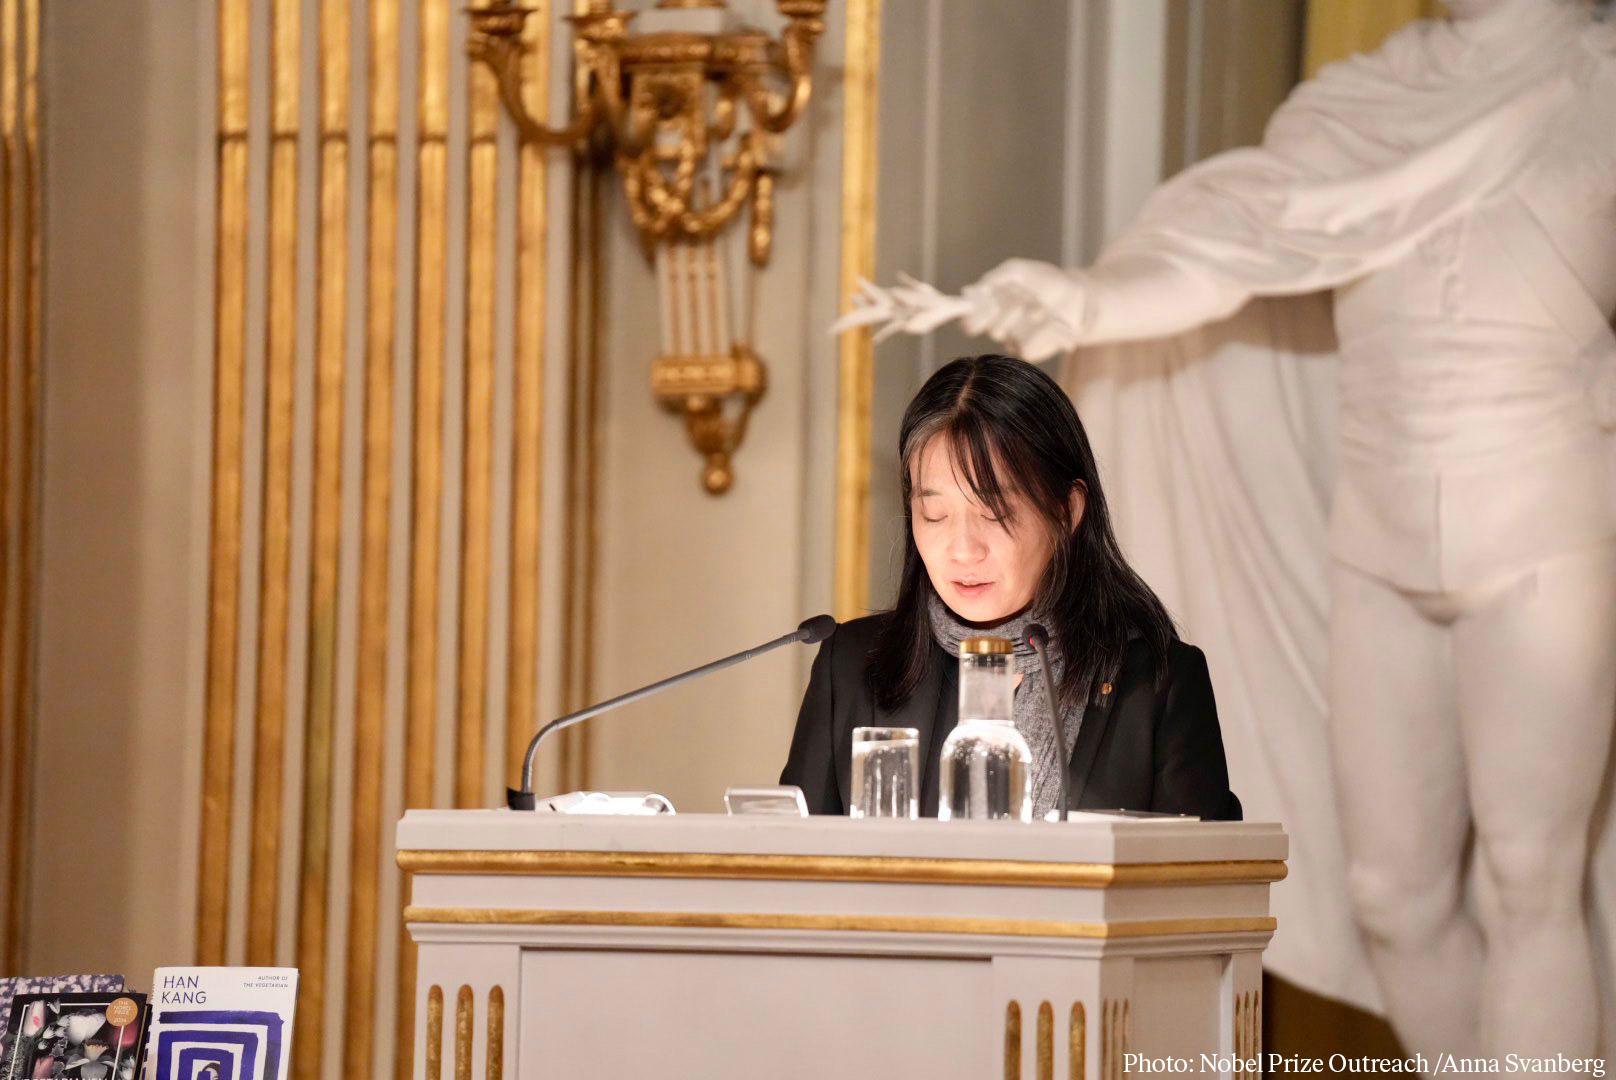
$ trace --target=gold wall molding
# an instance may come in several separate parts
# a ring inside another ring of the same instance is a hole
[[[1286,863],[1276,860],[1122,864],[1057,863],[1028,861],[947,859],[883,856],[834,856],[759,854],[557,851],[463,851],[401,850],[397,856],[400,867],[413,873],[863,881],[941,884],[978,884],[1096,888],[1150,885],[1269,883],[1285,879]]]
[[[1307,7],[1307,23],[1304,62],[1304,77],[1310,77],[1326,64],[1343,59],[1355,53],[1371,51],[1379,46],[1389,34],[1416,19],[1440,17],[1445,10],[1440,0],[1309,0]]]
[[[0,658],[12,664],[0,702],[0,788],[6,809],[4,835],[0,837],[0,971],[22,971],[29,857],[30,773],[36,706],[34,698],[34,617],[37,581],[38,445],[39,437],[41,262],[41,183],[38,94],[40,8],[38,0],[5,0],[0,6],[0,129],[4,129],[0,159],[0,447],[0,608]]]
[[[343,1071],[348,1076],[375,1076],[374,1033],[379,988],[374,975],[383,927],[393,923],[381,918],[379,894],[383,835],[382,800],[389,602],[388,590],[393,449],[393,413],[398,210],[399,0],[369,0],[366,24],[368,141],[366,152],[366,264],[362,490],[352,790],[349,905],[346,940]],[[408,1058],[402,1042],[395,1042],[395,1054]]]
[[[455,784],[455,806],[470,808],[486,805],[486,724],[493,433],[495,274],[498,97],[492,74],[478,64],[468,67],[470,137],[466,152],[468,198],[466,212],[462,491],[460,513],[460,599]]]
[[[278,901],[280,893],[279,854],[282,843],[289,635],[291,534],[296,353],[300,57],[301,13],[299,0],[273,0],[270,11],[270,158],[268,226],[267,325],[264,346],[265,381],[262,474],[262,533],[259,560],[257,656],[249,860],[246,961],[254,967],[276,963]]]
[[[506,775],[516,775],[538,714],[537,682],[541,528],[545,334],[546,326],[544,261],[548,245],[546,149],[526,142],[518,148],[515,335],[513,365],[513,429],[511,454],[510,587],[508,591],[508,651],[504,754]],[[547,1],[533,3],[523,29],[523,103],[532,116],[548,116],[550,70],[545,42],[551,15]]]
[[[211,508],[209,593],[197,922],[198,962],[217,966],[226,962],[236,714],[238,627],[241,583],[244,396],[247,304],[249,0],[219,0],[217,9],[218,127],[216,151],[212,504]]]
[[[594,926],[702,929],[840,931],[1093,939],[1113,939],[1186,935],[1270,932],[1277,926],[1273,917],[1216,917],[1093,922],[948,916],[908,916],[658,911],[606,911],[555,909],[430,907],[410,905],[404,909],[405,923],[495,926]]]
[[[877,118],[882,0],[846,0],[841,245],[839,292],[845,305],[863,280],[874,278],[875,264]],[[838,402],[833,591],[834,615],[840,620],[863,616],[869,609],[869,520],[870,446],[873,399],[873,344],[869,330],[860,330],[838,336]]]
[[[338,614],[338,566],[341,545],[343,392],[345,379],[348,283],[348,148],[350,24],[348,0],[321,0],[318,21],[318,159],[316,244],[317,274],[315,328],[311,545],[303,745],[301,847],[297,916],[298,1012],[305,1017],[325,1015],[331,848]],[[300,1076],[317,1075],[325,1046],[323,1024],[312,1024],[293,1045],[293,1067]],[[345,1040],[349,1048],[359,1042],[358,1037]]]
[[[413,351],[413,423],[411,457],[411,507],[405,722],[404,807],[416,809],[435,805],[439,565],[443,456],[442,435],[448,228],[449,0],[426,0],[418,6],[417,118],[415,176],[415,257]],[[401,923],[397,924],[398,972],[396,1006],[399,1021],[396,1049],[399,1080],[411,1075],[417,950]],[[406,895],[410,885],[407,874],[400,886]]]

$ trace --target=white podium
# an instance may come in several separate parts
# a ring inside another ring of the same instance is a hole
[[[1261,953],[1274,930],[1267,891],[1284,876],[1288,840],[1278,825],[1114,819],[1055,824],[900,822],[693,815],[635,818],[568,817],[499,811],[409,811],[397,827],[398,861],[413,877],[405,919],[419,950],[415,1076],[537,1080],[754,1080],[758,1078],[1028,1078],[1032,1080],[1122,1080],[1129,1055],[1188,1058],[1199,1069],[1203,1052],[1225,1076],[1249,1077],[1260,1050]]]

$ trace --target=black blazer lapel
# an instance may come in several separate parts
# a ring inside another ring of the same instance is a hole
[[[1097,758],[1098,750],[1109,728],[1112,717],[1112,705],[1117,695],[1111,688],[1112,684],[1107,683],[1102,686],[1102,692],[1092,697],[1085,708],[1069,766],[1070,807],[1074,809],[1081,807],[1083,794]]]

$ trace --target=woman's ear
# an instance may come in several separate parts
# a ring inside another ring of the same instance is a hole
[[[1074,484],[1069,495],[1069,506],[1071,525],[1071,530],[1074,534],[1079,526],[1086,510],[1086,490],[1083,484],[1079,482]]]

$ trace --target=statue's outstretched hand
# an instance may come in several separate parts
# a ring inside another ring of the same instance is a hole
[[[883,287],[862,280],[859,289],[851,298],[852,308],[832,325],[831,332],[837,334],[862,326],[882,324],[873,337],[878,342],[900,332],[918,335],[929,333],[941,325],[968,313],[968,302],[963,298],[943,294],[928,284],[900,273],[898,286]]]
[[[1025,359],[1036,361],[1069,351],[1082,343],[1081,326],[1085,296],[1080,276],[1048,263],[1022,258],[1010,258],[963,291],[963,297],[971,302],[970,312],[963,318],[963,328],[970,334],[988,336],[1010,347]]]
[[[896,333],[925,334],[957,318],[969,334],[989,336],[1029,360],[1039,360],[1067,351],[1080,343],[1079,331],[1083,294],[1079,278],[1050,264],[1024,259],[1010,259],[955,297],[942,293],[928,284],[901,274],[898,286],[881,287],[865,281],[852,298],[852,309],[831,326],[834,334],[857,327],[880,324],[874,340],[879,341]]]

